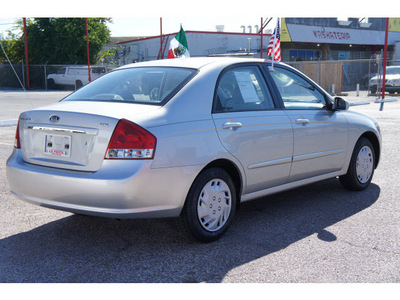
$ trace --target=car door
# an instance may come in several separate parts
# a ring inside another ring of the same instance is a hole
[[[276,66],[270,73],[282,99],[285,111],[293,126],[294,134],[294,142],[293,159],[289,182],[296,181],[320,175],[326,174],[340,170],[344,165],[348,140],[348,125],[344,116],[340,112],[331,110],[331,105],[327,102],[326,95],[314,84],[304,76],[298,72],[290,68]]]
[[[223,146],[240,161],[245,173],[243,194],[254,192],[282,184],[287,182],[290,171],[293,147],[293,132],[290,120],[285,112],[276,106],[259,65],[239,65],[225,70],[220,76],[216,86],[213,111],[213,118],[218,135]]]
[[[67,83],[67,79],[66,77],[67,71],[68,69],[65,67],[62,68],[57,71],[57,74],[58,80],[57,84],[64,85],[68,84]]]

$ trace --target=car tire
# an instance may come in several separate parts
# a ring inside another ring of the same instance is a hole
[[[224,235],[231,223],[236,209],[236,190],[233,181],[225,170],[218,168],[210,168],[202,172],[196,179],[192,185],[187,196],[184,208],[178,220],[178,222],[185,235],[205,243],[216,241]]]
[[[375,165],[375,155],[374,148],[372,144],[368,138],[362,137],[357,142],[354,149],[349,166],[347,173],[344,175],[339,177],[341,184],[347,189],[353,191],[360,191],[366,189],[369,185],[372,179],[374,173]]]

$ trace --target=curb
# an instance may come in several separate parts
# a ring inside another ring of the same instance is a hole
[[[18,122],[18,120],[0,120],[0,127],[16,126]]]

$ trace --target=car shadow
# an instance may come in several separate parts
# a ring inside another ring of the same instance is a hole
[[[228,272],[237,267],[281,250],[300,240],[315,234],[323,242],[334,242],[338,237],[328,231],[328,227],[354,215],[374,204],[379,199],[380,187],[372,183],[366,191],[358,192],[351,192],[344,190],[336,179],[332,179],[242,204],[241,209],[237,211],[234,222],[225,236],[218,241],[208,244],[192,242],[180,235],[173,219],[133,220],[118,220],[75,215],[70,215],[31,230],[0,240],[1,259],[0,266],[0,282],[156,282],[221,282]]]

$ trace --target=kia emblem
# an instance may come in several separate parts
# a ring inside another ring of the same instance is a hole
[[[57,123],[60,119],[60,117],[56,115],[51,115],[49,119],[51,123]]]

